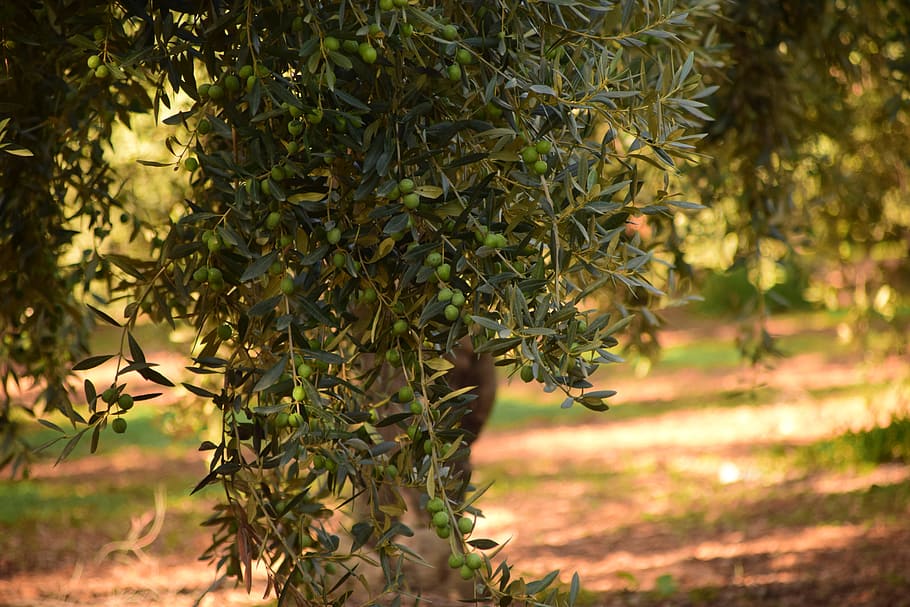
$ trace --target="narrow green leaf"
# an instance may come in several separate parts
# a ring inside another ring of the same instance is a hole
[[[258,302],[249,309],[248,314],[252,317],[260,317],[274,310],[281,298],[281,295],[277,295]]]
[[[72,369],[75,371],[85,370],[94,368],[106,362],[115,356],[108,353],[108,355],[98,355],[87,358],[75,364]]]
[[[86,378],[84,381],[84,390],[87,402],[92,403],[97,397],[97,393],[94,385],[92,381]]]
[[[58,464],[68,456],[78,444],[84,434],[89,428],[85,428],[75,434],[67,443],[64,447],[61,453],[56,462]]]
[[[181,385],[185,388],[190,392],[198,396],[209,399],[213,398],[217,395],[203,388],[184,382]]]
[[[64,430],[52,422],[46,419],[39,418],[37,422],[51,429],[64,434]]]
[[[288,356],[286,353],[274,366],[267,370],[253,388],[253,392],[260,392],[270,387],[276,383],[284,371],[287,369]]]
[[[249,266],[240,277],[240,282],[247,282],[265,274],[277,258],[278,252],[273,250],[272,252],[258,259]]]
[[[593,411],[600,412],[604,412],[609,410],[609,406],[601,401],[600,399],[588,399],[584,397],[581,397],[574,399],[578,402],[585,407]]]
[[[707,208],[703,205],[695,202],[688,201],[668,200],[670,199],[664,201],[665,204],[679,208],[687,210],[701,210]]]
[[[527,593],[531,595],[537,594],[547,588],[555,580],[559,573],[558,569],[547,574],[543,579],[531,582],[527,584]]]
[[[529,87],[531,91],[539,94],[551,96],[556,97],[558,96],[555,90],[551,87],[546,85],[540,84],[534,84]]]
[[[89,304],[86,304],[89,309],[97,316],[107,323],[119,328],[123,328],[121,324],[106,313],[95,307]]]
[[[475,322],[483,327],[494,331],[500,333],[508,330],[508,328],[498,322],[493,320],[486,317],[475,315],[470,316]]]
[[[141,165],[152,167],[168,167],[173,165],[174,163],[169,162],[169,163],[140,159],[136,161]]]
[[[480,550],[488,550],[499,546],[499,544],[493,540],[489,539],[480,538],[480,539],[471,540],[466,543]]]
[[[599,390],[586,393],[585,396],[589,398],[604,399],[609,398],[616,395],[618,391],[612,390]]]
[[[570,590],[568,600],[568,607],[573,607],[576,603],[578,595],[580,588],[580,580],[579,576],[576,571],[573,575],[570,586]]]
[[[133,360],[137,362],[146,362],[145,356],[140,346],[131,333],[128,332],[127,335],[129,348],[132,356]]]
[[[3,151],[9,154],[14,156],[25,157],[31,157],[35,155],[29,150],[23,147],[17,146],[8,146]]]
[[[133,396],[135,402],[150,400],[162,395],[162,392],[156,392],[154,393],[149,393],[138,395]]]
[[[517,337],[511,337],[509,338],[494,338],[484,343],[474,350],[478,353],[489,353],[493,355],[498,355],[503,354],[511,350],[521,342],[523,338]]]
[[[139,374],[145,379],[154,383],[167,387],[173,387],[176,385],[160,373],[150,368],[138,369]]]
[[[92,454],[96,453],[99,445],[101,425],[97,423],[94,427],[92,434],[90,447],[90,451]]]

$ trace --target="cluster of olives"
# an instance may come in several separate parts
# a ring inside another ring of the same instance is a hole
[[[134,406],[134,400],[133,396],[123,391],[124,386],[118,386],[112,385],[101,394],[101,400],[112,407],[115,403],[119,408],[118,416],[111,423],[111,427],[115,433],[121,434],[125,432],[127,428],[127,423],[125,419],[119,416],[128,411]]]
[[[244,88],[247,92],[252,90],[258,79],[268,75],[268,69],[261,64],[255,69],[250,65],[243,65],[235,72],[227,71],[216,82],[200,84],[197,89],[201,100],[210,100],[217,103],[238,93]]]
[[[206,284],[214,291],[222,291],[225,285],[222,271],[218,267],[203,266],[194,271],[193,275],[193,279],[202,284]]]
[[[416,189],[416,184],[411,178],[403,178],[394,185],[387,195],[387,198],[391,200],[399,200],[404,207],[409,210],[414,210],[418,208],[420,204],[420,196]]]
[[[87,66],[93,73],[95,77],[102,80],[107,78],[111,75],[110,69],[107,65],[103,63],[102,59],[98,54],[94,54],[87,58]]]
[[[521,152],[521,158],[530,171],[538,175],[545,175],[549,167],[547,162],[544,158],[550,151],[552,146],[550,142],[546,140],[541,140],[532,145],[526,146]]]
[[[451,516],[443,499],[438,496],[427,500],[426,509],[431,518],[431,522],[438,536],[443,539],[450,537],[453,529]],[[460,576],[466,580],[472,579],[476,571],[482,568],[484,560],[482,556],[474,551],[464,554],[457,552],[453,552],[448,559],[449,566],[454,569],[459,569]],[[462,516],[457,519],[454,528],[463,536],[467,536],[473,531],[474,523],[472,519],[466,516]]]
[[[437,294],[437,300],[441,302],[448,302],[443,311],[444,316],[448,322],[454,322],[460,317],[462,309],[466,303],[466,298],[464,294],[461,290],[452,288],[448,286],[443,286]],[[434,268],[434,273],[437,279],[442,283],[448,283],[452,275],[452,269],[451,264],[444,262],[443,256],[437,252],[430,252],[424,260],[424,265]]]

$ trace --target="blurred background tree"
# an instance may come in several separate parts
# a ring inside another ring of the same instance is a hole
[[[908,109],[908,3],[899,1],[867,3],[842,0],[809,3],[780,0],[724,3],[723,14],[704,23],[705,46],[716,50],[702,68],[706,82],[718,87],[707,111],[715,118],[700,149],[707,161],[686,168],[689,180],[709,209],[695,219],[680,217],[677,223],[688,239],[687,258],[694,266],[714,269],[707,282],[716,311],[715,295],[726,291],[729,310],[744,319],[743,354],[757,362],[776,350],[763,322],[772,311],[808,304],[849,312],[843,326],[867,349],[870,328],[886,329],[886,350],[906,351],[910,214],[906,209],[909,120]]]

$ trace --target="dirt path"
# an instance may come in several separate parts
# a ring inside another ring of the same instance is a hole
[[[531,490],[514,489],[488,499],[480,531],[495,539],[511,541],[509,554],[517,569],[541,575],[552,569],[580,572],[585,589],[608,593],[598,605],[639,605],[649,596],[628,591],[655,589],[668,575],[674,587],[695,593],[694,605],[910,605],[910,506],[903,502],[904,520],[859,520],[853,513],[821,513],[845,496],[908,483],[910,471],[903,465],[881,466],[862,475],[830,472],[804,477],[786,470],[765,470],[753,454],[755,446],[780,435],[781,420],[805,419],[805,435],[789,430],[785,435],[802,441],[842,426],[850,411],[863,412],[860,404],[846,403],[836,414],[815,419],[807,405],[797,412],[774,405],[763,411],[712,411],[672,414],[656,421],[645,420],[571,429],[545,429],[486,437],[477,447],[480,471],[492,465],[499,474],[513,466],[522,476],[539,478]],[[653,602],[662,605],[690,604],[687,593]],[[582,468],[584,482],[568,483],[559,480],[559,474],[576,475]],[[705,587],[723,588],[715,593],[696,594]],[[812,509],[818,507],[821,515],[813,522]]]
[[[608,414],[584,425],[488,432],[477,442],[474,454],[479,480],[497,481],[480,505],[486,513],[476,532],[511,544],[506,553],[517,571],[539,575],[560,568],[566,581],[577,570],[593,605],[794,605],[910,605],[910,505],[907,467],[891,465],[855,473],[829,472],[810,474],[770,464],[766,454],[769,446],[795,445],[867,425],[906,402],[899,391],[887,392],[872,411],[862,396],[811,397],[810,388],[853,384],[866,377],[878,382],[900,377],[906,370],[896,359],[867,372],[858,371],[855,361],[826,361],[816,355],[789,361],[785,370],[765,373],[760,382],[776,389],[777,397],[766,404],[680,410],[649,417],[612,421]],[[187,538],[177,549],[159,550],[154,543],[141,551],[97,561],[101,546],[85,546],[86,556],[54,564],[42,561],[25,570],[15,564],[18,555],[0,555],[0,606],[106,605],[190,606],[213,580],[209,564],[196,560],[206,537]],[[656,374],[645,380],[624,380],[636,400],[666,400],[697,389],[707,394],[743,387],[742,372],[720,374],[689,371]],[[136,474],[136,467],[102,458],[86,459],[61,473],[86,475]],[[200,606],[260,604],[242,591],[221,588],[202,599]],[[158,461],[142,461],[142,469],[162,473],[199,464],[197,456],[158,456]],[[40,546],[19,546],[23,552],[40,553]],[[904,500],[875,510],[880,501]],[[118,461],[136,461],[137,453]],[[528,390],[523,385],[503,389]]]
[[[617,402],[649,400],[659,402],[677,395],[710,394],[741,389],[751,380],[769,389],[777,396],[764,404],[680,410],[638,419],[611,421],[609,413],[590,424],[565,428],[548,427],[483,435],[473,453],[482,475],[508,486],[512,470],[522,481],[488,499],[480,530],[495,539],[511,541],[509,554],[517,569],[542,574],[553,569],[579,572],[585,589],[604,593],[595,600],[596,605],[873,605],[877,606],[910,605],[910,467],[888,464],[859,472],[815,472],[770,465],[763,453],[772,446],[795,446],[886,421],[893,411],[908,411],[907,391],[898,387],[907,375],[906,364],[896,357],[866,368],[856,360],[830,361],[819,355],[804,355],[750,379],[749,373],[681,371],[609,386],[620,390]],[[812,390],[885,382],[894,386],[880,392],[874,403],[859,395],[812,397]],[[889,514],[864,517],[857,504],[876,499],[890,501]],[[560,479],[582,478],[573,484]]]

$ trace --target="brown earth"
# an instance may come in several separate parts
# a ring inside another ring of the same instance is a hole
[[[896,358],[868,367],[855,360],[804,354],[757,376],[750,370],[656,372],[651,377],[618,379],[617,411],[626,393],[637,401],[667,402],[679,396],[742,389],[759,382],[775,395],[763,404],[672,410],[656,416],[611,420],[608,413],[584,425],[536,427],[483,433],[473,452],[479,481],[497,481],[480,504],[485,514],[476,533],[509,543],[507,553],[515,571],[539,576],[558,568],[565,583],[573,571],[579,572],[586,604],[609,607],[639,605],[796,606],[831,605],[910,606],[910,469],[894,464],[855,471],[807,471],[780,465],[766,455],[771,446],[794,446],[874,423],[907,402],[901,387],[907,366]],[[68,535],[79,549],[55,563],[40,559],[41,546],[23,545],[0,557],[0,606],[99,605],[190,606],[261,604],[261,585],[251,597],[241,590],[220,586],[199,600],[201,593],[215,582],[210,565],[195,559],[206,546],[204,533],[168,550],[133,536],[131,552],[67,529],[46,529],[42,542],[59,542]],[[38,468],[38,475],[110,478],[119,474],[147,474],[151,486],[157,477],[203,465],[200,455],[160,456],[154,463],[138,452],[131,457],[81,459],[54,470]],[[864,395],[813,396],[811,390],[865,382],[891,382],[871,409]],[[136,537],[153,522],[154,509],[132,521]],[[514,395],[529,388],[513,385],[502,388]],[[687,340],[685,333],[674,333],[668,339]],[[171,513],[164,512],[164,534]],[[778,333],[802,328],[781,326]],[[128,464],[143,456],[142,466]]]

